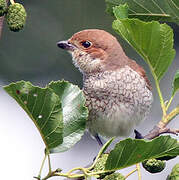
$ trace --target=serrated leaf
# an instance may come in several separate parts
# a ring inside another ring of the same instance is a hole
[[[106,142],[102,147],[99,152],[93,163],[93,166],[92,167],[96,166],[96,162],[97,163],[99,159],[102,155],[107,149],[113,141],[115,139],[113,138],[112,138]]]
[[[153,75],[155,79],[159,81],[167,70],[173,60],[175,55],[175,51],[173,48],[173,32],[171,28],[166,24],[161,24],[155,21],[149,22],[144,22],[137,19],[118,19],[113,22],[113,28],[124,39],[129,43],[148,64]]]
[[[118,19],[124,19],[128,17],[128,10],[129,8],[127,4],[123,4],[125,5],[116,6],[113,8],[113,12],[115,17]]]
[[[115,170],[113,171],[120,169],[130,166],[148,159],[156,158],[166,156],[175,156],[179,155],[179,144],[176,139],[174,139],[169,136],[160,136],[150,141],[146,140],[132,139],[129,138],[119,142],[115,147],[110,153],[105,166],[105,170]]]
[[[73,145],[79,141],[84,133],[86,121],[88,115],[88,111],[86,107],[84,106],[85,102],[85,98],[82,91],[76,86],[69,83],[70,82],[62,81],[58,81],[56,82],[50,82],[49,86],[60,98],[62,103],[63,113],[64,128],[63,131],[63,143],[57,147],[52,150],[51,149],[51,153],[62,152],[67,150],[73,146]]]
[[[177,72],[175,74],[174,78],[173,83],[172,96],[176,95],[175,94],[179,89],[179,70],[177,70]]]
[[[113,7],[121,5],[127,3],[129,7],[129,18],[137,18],[144,21],[153,21],[151,20],[161,21],[174,22],[177,24],[179,24],[179,1],[177,0],[153,0],[149,1],[145,0],[105,0],[106,2],[107,8],[107,12],[113,15]]]
[[[22,81],[18,81],[20,82],[12,83],[9,85],[4,87],[5,91],[12,97],[16,100],[19,105],[23,108],[32,120],[38,129],[46,146],[47,149],[49,150],[57,146],[63,142],[63,128],[62,109],[60,99],[50,88],[42,88],[34,86],[29,82]]]

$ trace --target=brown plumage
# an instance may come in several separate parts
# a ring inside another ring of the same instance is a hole
[[[129,59],[125,54],[123,50],[115,37],[103,30],[93,29],[91,30],[84,30],[77,33],[73,35],[69,42],[75,45],[80,47],[85,52],[86,52],[92,56],[90,57],[96,58],[100,58],[104,61],[103,64],[105,64],[107,70],[108,69],[115,70],[119,68],[123,67],[127,64],[134,70],[140,74],[146,81],[150,90],[152,89],[150,82],[147,77],[144,69],[140,66],[133,60]],[[79,43],[84,41],[88,41],[93,42],[91,47],[86,49]]]

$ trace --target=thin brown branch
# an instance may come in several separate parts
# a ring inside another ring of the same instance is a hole
[[[167,133],[171,134],[178,135],[179,131],[179,129],[172,129],[167,127],[161,128],[157,126],[153,126],[155,127],[149,132],[150,133],[143,137],[147,139],[152,139],[159,136],[159,135]]]
[[[0,40],[1,38],[2,32],[4,20],[4,16],[3,16],[1,17],[0,18]],[[7,4],[9,1],[10,0],[6,0]]]
[[[177,106],[174,110],[164,117],[166,118],[162,120],[155,126],[154,127],[148,134],[143,137],[144,138],[148,139],[152,139],[162,134],[168,133],[171,134],[178,135],[179,133],[179,129],[173,129],[166,127],[170,121],[176,117],[179,113],[179,106]]]

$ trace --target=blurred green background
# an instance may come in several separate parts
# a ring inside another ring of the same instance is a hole
[[[16,81],[21,79],[34,81],[43,85],[44,84],[51,80],[65,79],[80,85],[81,84],[80,75],[77,69],[74,68],[72,64],[70,55],[60,49],[56,45],[57,41],[67,39],[74,33],[80,30],[90,28],[96,28],[105,29],[112,32],[111,27],[112,18],[105,13],[105,4],[103,0],[58,0],[54,1],[44,0],[29,0],[27,1],[16,1],[21,3],[25,6],[28,15],[25,29],[18,33],[10,32],[5,24],[0,42],[0,59],[1,63],[0,68],[0,78],[5,82]]]
[[[56,46],[56,42],[60,40],[66,40],[74,33],[83,29],[94,28],[105,29],[105,30],[114,34],[119,38],[119,36],[112,30],[111,25],[113,18],[105,12],[105,4],[104,0],[34,0],[30,0],[26,1],[15,1],[21,3],[25,6],[28,15],[25,29],[18,33],[10,32],[4,22],[2,37],[0,40],[0,79],[3,84],[6,84],[12,81],[22,80],[29,80],[38,85],[44,85],[52,80],[64,79],[81,86],[82,79],[79,72],[72,64],[70,55]],[[141,59],[136,54],[124,41],[120,39],[122,45],[129,56],[137,60]],[[176,39],[178,35],[177,28],[175,28]],[[146,67],[144,62],[140,60],[140,64]]]

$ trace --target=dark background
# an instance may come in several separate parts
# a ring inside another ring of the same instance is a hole
[[[22,3],[25,7],[28,14],[25,29],[18,33],[10,32],[4,22],[2,37],[0,40],[0,82],[1,86],[13,81],[24,80],[28,80],[37,85],[44,86],[52,80],[65,79],[82,87],[82,76],[78,70],[72,64],[70,55],[56,46],[57,41],[61,40],[65,40],[69,38],[76,32],[84,29],[95,28],[103,29],[110,32],[118,38],[128,56],[135,60],[146,69],[147,74],[153,85],[154,101],[151,113],[147,120],[137,128],[143,133],[147,132],[161,119],[161,110],[153,79],[145,62],[115,33],[111,27],[113,18],[105,12],[105,5],[104,0],[30,0],[26,1],[15,1]],[[1,116],[0,135],[0,140],[2,148],[0,148],[0,154],[3,154],[0,167],[4,175],[4,179],[31,180],[34,175],[37,175],[43,155],[44,146],[38,133],[33,124],[22,109],[0,87],[0,112]],[[73,149],[65,153],[52,155],[52,159],[55,168],[60,167],[68,170],[74,167],[88,164],[96,154],[99,148],[96,142],[87,134],[82,139]],[[179,28],[175,24],[169,24],[174,28],[176,56],[166,75],[161,81],[161,88],[165,99],[169,98],[171,90],[171,83],[176,70],[179,69]],[[143,178],[148,179],[153,178],[153,180],[164,179],[170,171],[172,167],[178,160],[178,158],[167,163],[167,168],[163,173],[156,175],[150,175],[144,171]],[[179,95],[176,95],[175,99],[171,107],[175,107],[179,101]],[[177,118],[169,125],[173,127],[178,127]],[[129,177],[129,180],[138,179],[136,175]],[[130,170],[123,170],[125,175]],[[10,174],[9,167],[13,167]]]

